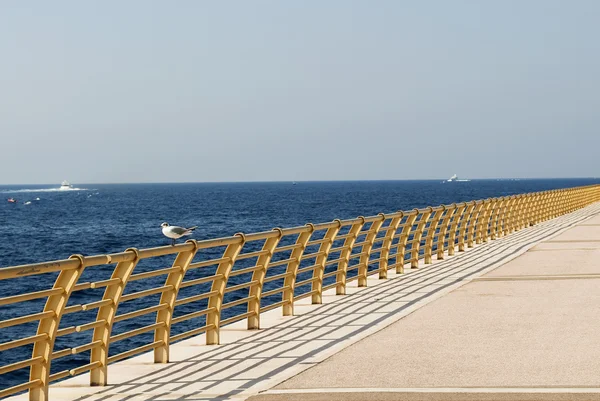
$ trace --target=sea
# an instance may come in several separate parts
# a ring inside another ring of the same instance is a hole
[[[170,241],[162,235],[160,225],[164,222],[184,226],[198,226],[192,238],[199,240],[230,236],[239,232],[248,233],[329,221],[443,204],[600,183],[598,178],[574,179],[507,179],[448,182],[444,180],[408,181],[275,182],[239,183],[107,184],[75,184],[71,190],[59,190],[57,185],[0,185],[0,268],[67,258],[74,254],[90,255],[120,252],[130,247],[143,248],[169,245]],[[50,288],[56,275],[46,275],[0,281],[0,298],[27,292]],[[44,303],[40,300],[22,303],[17,306],[0,306],[0,321],[41,311]],[[0,329],[0,343],[35,334],[37,324],[30,323]],[[55,373],[88,363],[90,351],[53,361],[51,372]],[[25,346],[0,352],[0,366],[29,358],[33,347]],[[151,342],[151,334],[137,336],[111,345],[111,355]],[[29,370],[25,368],[0,376],[0,390],[27,381]],[[58,338],[55,349],[61,349],[90,341],[91,331]],[[60,328],[94,320],[96,311],[71,314],[64,317]],[[112,267],[87,269],[80,281],[91,281],[110,277]],[[152,296],[129,302],[119,313],[156,305],[158,298]],[[99,300],[102,295],[86,289],[71,297],[69,305]],[[153,316],[113,328],[115,333],[124,332],[153,322]],[[156,260],[141,267],[142,271],[171,266],[172,261]],[[162,285],[159,281],[144,284],[140,281],[129,287],[127,293]],[[179,333],[204,323],[200,318],[180,325]],[[228,315],[244,313],[245,305],[227,310]],[[201,306],[190,304],[190,309],[183,309],[180,313],[189,313]],[[7,202],[8,198],[16,199],[16,203]]]

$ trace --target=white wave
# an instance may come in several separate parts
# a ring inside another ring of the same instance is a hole
[[[94,189],[80,188],[71,188],[67,189],[53,188],[43,188],[35,189],[31,188],[33,189],[22,189],[8,190],[4,190],[0,191],[0,193],[21,193],[44,192],[67,192],[88,191],[92,190]]]
[[[462,182],[469,182],[472,180],[466,179],[459,179],[455,181]]]

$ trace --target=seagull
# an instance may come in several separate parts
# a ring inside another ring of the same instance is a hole
[[[184,236],[191,235],[193,231],[198,227],[193,225],[193,227],[187,228],[176,226],[171,226],[166,222],[161,224],[162,229],[162,233],[167,237],[172,239],[172,245],[175,246],[175,240],[180,238]]]

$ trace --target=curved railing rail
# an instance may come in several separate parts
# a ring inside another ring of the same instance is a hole
[[[0,330],[20,325],[35,328],[32,333],[0,343],[0,376],[22,369],[29,369],[29,381],[0,391],[0,397],[28,390],[30,400],[48,400],[48,385],[56,380],[90,371],[90,385],[107,385],[109,364],[144,352],[153,351],[155,363],[168,363],[170,344],[205,332],[206,344],[218,344],[220,329],[229,323],[247,319],[248,329],[259,329],[262,312],[281,307],[284,315],[293,315],[295,301],[309,296],[313,303],[320,303],[324,291],[335,288],[337,294],[344,294],[348,283],[356,280],[359,286],[366,286],[368,275],[377,274],[384,280],[390,268],[402,274],[406,265],[416,269],[421,259],[426,264],[465,249],[509,234],[524,227],[568,213],[600,200],[600,185],[517,195],[366,217],[288,228],[203,241],[190,240],[180,245],[138,250],[134,248],[115,254],[91,256],[73,255],[69,259],[0,269],[0,280],[15,280],[15,294],[0,299],[0,306],[11,313],[0,314]],[[36,276],[35,292],[18,292],[20,279]],[[51,372],[51,364],[69,356],[76,368]],[[1,354],[20,347],[31,353],[23,359],[3,358]],[[29,305],[39,305],[34,313],[22,313],[33,309]],[[156,260],[150,267],[142,267],[148,260]],[[136,338],[146,338],[145,344],[134,346],[140,342]],[[108,353],[111,346],[120,353]]]

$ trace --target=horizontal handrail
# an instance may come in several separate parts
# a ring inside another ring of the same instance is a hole
[[[443,205],[301,226],[199,241],[189,240],[182,244],[145,249],[131,248],[119,253],[89,256],[74,255],[67,259],[5,268],[0,269],[0,281],[40,275],[36,290],[0,298],[0,304],[17,310],[28,302],[45,302],[43,309],[35,312],[25,307],[19,309],[28,312],[0,319],[0,329],[37,323],[37,330],[0,344],[0,351],[33,345],[33,354],[20,360],[11,360],[0,366],[0,376],[19,369],[30,369],[29,376],[23,383],[0,391],[0,397],[28,390],[30,400],[48,400],[48,385],[53,381],[90,371],[91,385],[107,385],[109,363],[153,350],[156,364],[169,362],[169,346],[175,342],[206,332],[206,344],[218,344],[220,329],[225,325],[248,318],[248,329],[260,328],[260,313],[280,307],[284,315],[293,314],[294,303],[309,296],[313,303],[320,303],[323,291],[335,288],[337,294],[344,294],[349,282],[357,281],[358,286],[367,286],[367,276],[377,274],[385,280],[389,268],[403,274],[405,267],[415,268],[458,252],[584,207],[600,200],[600,184]],[[89,360],[70,369],[50,374],[51,361],[89,351]],[[55,349],[55,339],[88,330],[92,332],[92,338],[66,348]],[[75,291],[80,301],[83,292],[96,295],[70,305],[68,300]],[[134,347],[131,338],[146,339],[144,345]],[[86,269],[95,279],[79,282]],[[61,317],[68,315],[69,327],[60,327]],[[154,264],[154,268],[140,270],[137,266],[146,263]],[[118,353],[109,353],[110,346],[116,342]],[[87,310],[88,321],[76,321]],[[98,272],[113,269],[110,278]],[[89,311],[96,313],[96,319],[89,321]],[[114,329],[118,325],[126,320],[125,329]],[[170,266],[164,263],[165,257],[173,258]],[[48,287],[39,289],[45,281]],[[126,293],[128,283],[133,287]]]

